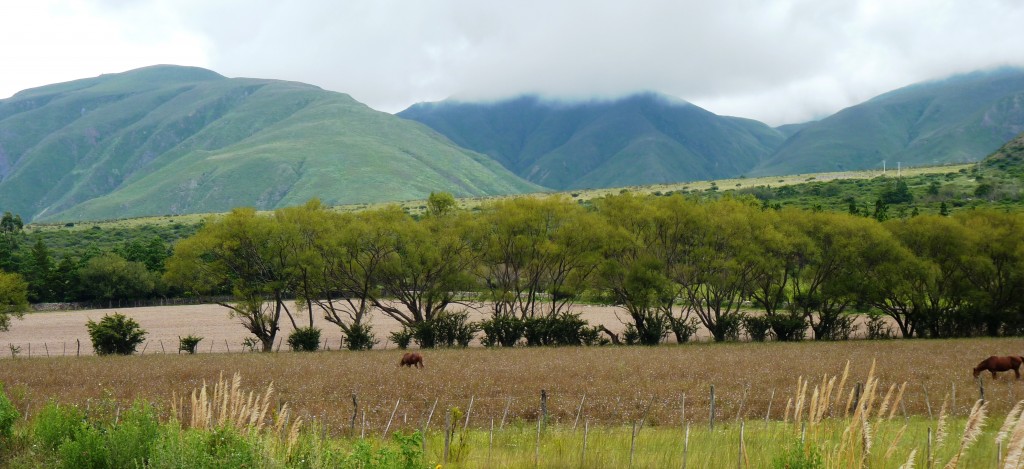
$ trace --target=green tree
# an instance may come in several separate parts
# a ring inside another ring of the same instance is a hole
[[[0,271],[0,331],[5,331],[9,330],[11,317],[21,318],[28,309],[29,305],[28,298],[28,285],[19,274],[11,273]]]
[[[208,223],[195,235],[178,243],[171,258],[167,262],[166,281],[195,294],[207,294],[227,290],[232,292],[235,303],[216,302],[228,309],[261,343],[263,352],[271,352],[284,312],[295,328],[299,328],[285,303],[295,279],[289,275],[289,268],[294,264],[292,243],[297,243],[297,231],[286,226],[271,217],[257,215],[253,208],[240,208],[231,211],[228,215]]]
[[[410,325],[430,320],[456,301],[456,295],[472,286],[472,271],[478,256],[468,234],[469,214],[455,212],[452,216],[440,218],[431,217],[418,221],[406,216],[393,220],[395,250],[381,264],[377,277],[382,294],[374,300],[374,306],[403,325]],[[383,297],[392,298],[398,303],[383,301]]]
[[[29,284],[29,298],[31,302],[35,302],[54,301],[57,296],[54,283],[54,266],[52,258],[46,245],[41,239],[37,239],[30,251],[25,273]]]
[[[675,323],[684,324],[689,319],[688,310],[677,317],[673,313],[673,304],[680,294],[680,288],[669,275],[680,261],[679,239],[684,236],[679,232],[689,229],[697,206],[677,195],[661,198],[644,198],[628,193],[596,200],[597,209],[610,227],[604,243],[603,261],[598,276],[598,284],[610,297],[612,303],[625,309],[631,321],[626,330],[642,344],[651,345],[658,344],[671,329],[682,332],[682,328],[672,328]],[[677,336],[677,341],[682,342],[686,339]]]
[[[94,300],[110,301],[142,298],[151,294],[155,287],[155,279],[142,263],[128,261],[115,253],[107,253],[88,260],[79,271],[81,285],[87,297]]]
[[[972,210],[956,214],[954,219],[967,229],[971,238],[972,254],[964,265],[966,278],[977,292],[965,308],[976,321],[983,324],[987,335],[1017,335],[1024,329],[1024,241],[1024,216],[1018,213],[1009,213],[990,210]]]
[[[112,354],[125,355],[133,354],[138,345],[142,343],[147,332],[141,328],[136,321],[121,314],[116,313],[112,315],[104,315],[98,323],[88,319],[86,325],[94,349],[98,355],[108,355]]]
[[[454,197],[452,194],[445,192],[431,192],[427,200],[427,215],[435,217],[443,216],[453,211],[456,207],[456,202]]]
[[[903,252],[893,252],[885,261],[864,271],[870,276],[869,302],[894,320],[904,336],[908,338],[919,336],[945,337],[972,334],[972,325],[960,316],[972,294],[967,268],[974,251],[969,231],[954,219],[925,215],[904,220],[895,220],[884,224],[904,248]]]
[[[17,272],[19,267],[17,252],[19,245],[20,238],[22,237],[23,225],[20,215],[14,215],[10,212],[5,212],[0,220],[0,270],[5,270],[9,272]]]
[[[476,227],[477,242],[483,249],[479,275],[493,302],[493,313],[495,318],[514,316],[523,319],[541,316],[552,317],[566,311],[582,291],[600,263],[601,238],[606,229],[601,220],[567,198],[553,196],[542,198],[519,198],[498,202],[485,208],[484,213]]]
[[[749,297],[760,269],[762,253],[759,242],[764,237],[775,236],[772,225],[766,218],[767,214],[748,202],[731,199],[725,199],[701,205],[697,218],[679,242],[683,250],[682,261],[675,271],[675,280],[682,287],[687,302],[705,327],[711,332],[715,342],[737,338],[743,315],[741,309],[743,301]]]

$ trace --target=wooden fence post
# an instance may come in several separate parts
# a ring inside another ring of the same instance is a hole
[[[541,419],[540,420],[542,426],[546,426],[547,414],[547,394],[545,389],[541,390],[540,415]]]
[[[710,401],[709,424],[709,429],[713,432],[715,417],[715,389],[713,383],[710,386]]]
[[[352,393],[353,412],[350,423],[350,434],[354,436],[354,426],[358,412],[358,406],[357,395],[354,393]]]

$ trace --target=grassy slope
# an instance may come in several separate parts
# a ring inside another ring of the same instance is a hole
[[[718,116],[690,104],[651,94],[643,94],[612,102],[554,103],[528,97],[490,104],[476,104],[448,102],[415,105],[398,115],[422,122],[444,134],[460,145],[488,155],[526,179],[551,188],[609,187],[704,179],[743,174],[782,142],[783,134],[756,121]]]
[[[899,161],[908,166],[974,161],[996,149],[1014,135],[1024,130],[1024,69],[1001,69],[954,77],[946,80],[919,84],[886,93],[864,103],[851,107],[820,121],[804,125],[768,159],[750,173],[756,175],[852,170],[880,167],[884,159],[892,167]]]
[[[344,95],[297,83],[248,79],[226,79],[206,70],[177,67],[151,67],[130,72],[29,90],[0,103],[0,199],[5,210],[50,220],[77,220],[174,213],[224,211],[241,204],[267,208],[296,204],[317,196],[331,204],[420,198],[441,189],[463,197],[539,190],[485,157],[457,147],[424,126],[372,110]]]

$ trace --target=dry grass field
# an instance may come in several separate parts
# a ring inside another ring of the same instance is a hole
[[[146,355],[126,357],[61,357],[50,347],[51,358],[40,357],[33,346],[33,356],[0,359],[0,379],[15,405],[29,414],[49,400],[88,406],[101,398],[125,402],[142,398],[167,405],[172,395],[185,396],[205,382],[239,372],[246,388],[260,393],[272,382],[280,404],[286,402],[299,414],[326,424],[331,433],[345,433],[353,415],[352,394],[360,401],[354,431],[364,431],[381,433],[393,410],[396,417],[391,429],[420,429],[434,402],[438,402],[431,428],[443,426],[441,409],[454,406],[470,412],[470,426],[484,426],[494,423],[536,420],[542,388],[549,394],[549,412],[555,424],[572,425],[582,400],[582,416],[599,425],[618,425],[637,420],[647,411],[650,426],[678,425],[684,411],[687,421],[708,421],[711,385],[715,387],[717,421],[781,418],[799,377],[811,378],[811,387],[825,375],[838,375],[849,361],[850,378],[843,395],[866,376],[873,360],[884,392],[893,384],[908,382],[899,415],[936,415],[944,397],[955,398],[953,415],[964,416],[978,396],[977,382],[971,378],[970,369],[985,356],[1024,353],[1024,339],[909,340],[783,343],[684,344],[653,347],[611,347],[426,350],[424,370],[397,368],[400,352],[391,348],[357,353],[337,350],[312,353],[204,353],[194,356],[154,353],[153,338],[162,337],[166,348],[176,348],[176,334],[196,333],[221,342],[238,343],[245,332],[230,320],[216,327],[199,321],[194,314],[164,312],[160,318],[147,318],[142,309],[125,310],[146,328],[155,328],[156,320],[170,321],[178,313],[188,319],[191,330],[152,332]],[[985,393],[992,415],[1005,414],[1016,400],[1024,398],[1024,381],[1014,381],[1011,373],[995,381],[985,376]],[[37,330],[33,314],[0,337],[0,345],[16,337],[55,337],[66,329]],[[98,318],[102,311],[47,313],[38,316],[63,315]]]

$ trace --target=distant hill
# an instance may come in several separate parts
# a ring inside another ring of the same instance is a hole
[[[316,196],[329,204],[375,202],[424,198],[432,191],[447,191],[459,196],[479,196],[537,191],[541,188],[520,179],[487,157],[458,147],[426,126],[373,110],[346,95],[299,83],[245,78],[228,79],[212,71],[192,67],[158,66],[30,89],[0,101],[0,211],[12,211],[29,220],[72,220],[225,211],[240,205],[267,209],[298,204]]]
[[[1024,132],[1022,132],[983,160],[979,164],[984,173],[994,174],[994,175],[1006,177],[1024,178]]]
[[[841,171],[881,167],[883,160],[893,168],[899,161],[905,166],[978,161],[1024,130],[1024,69],[1005,68],[992,71],[978,72],[910,86],[881,95],[861,104],[843,110],[825,119],[787,130],[796,130],[774,154],[751,171],[751,175],[771,175],[829,171]]]
[[[397,115],[428,125],[461,146],[490,156],[521,177],[543,186],[560,190],[665,183],[741,176],[772,153],[784,140],[783,134],[757,121],[719,116],[681,100],[648,93],[617,100],[569,103],[549,101],[530,96],[493,103],[471,103],[452,101],[417,104]]]

